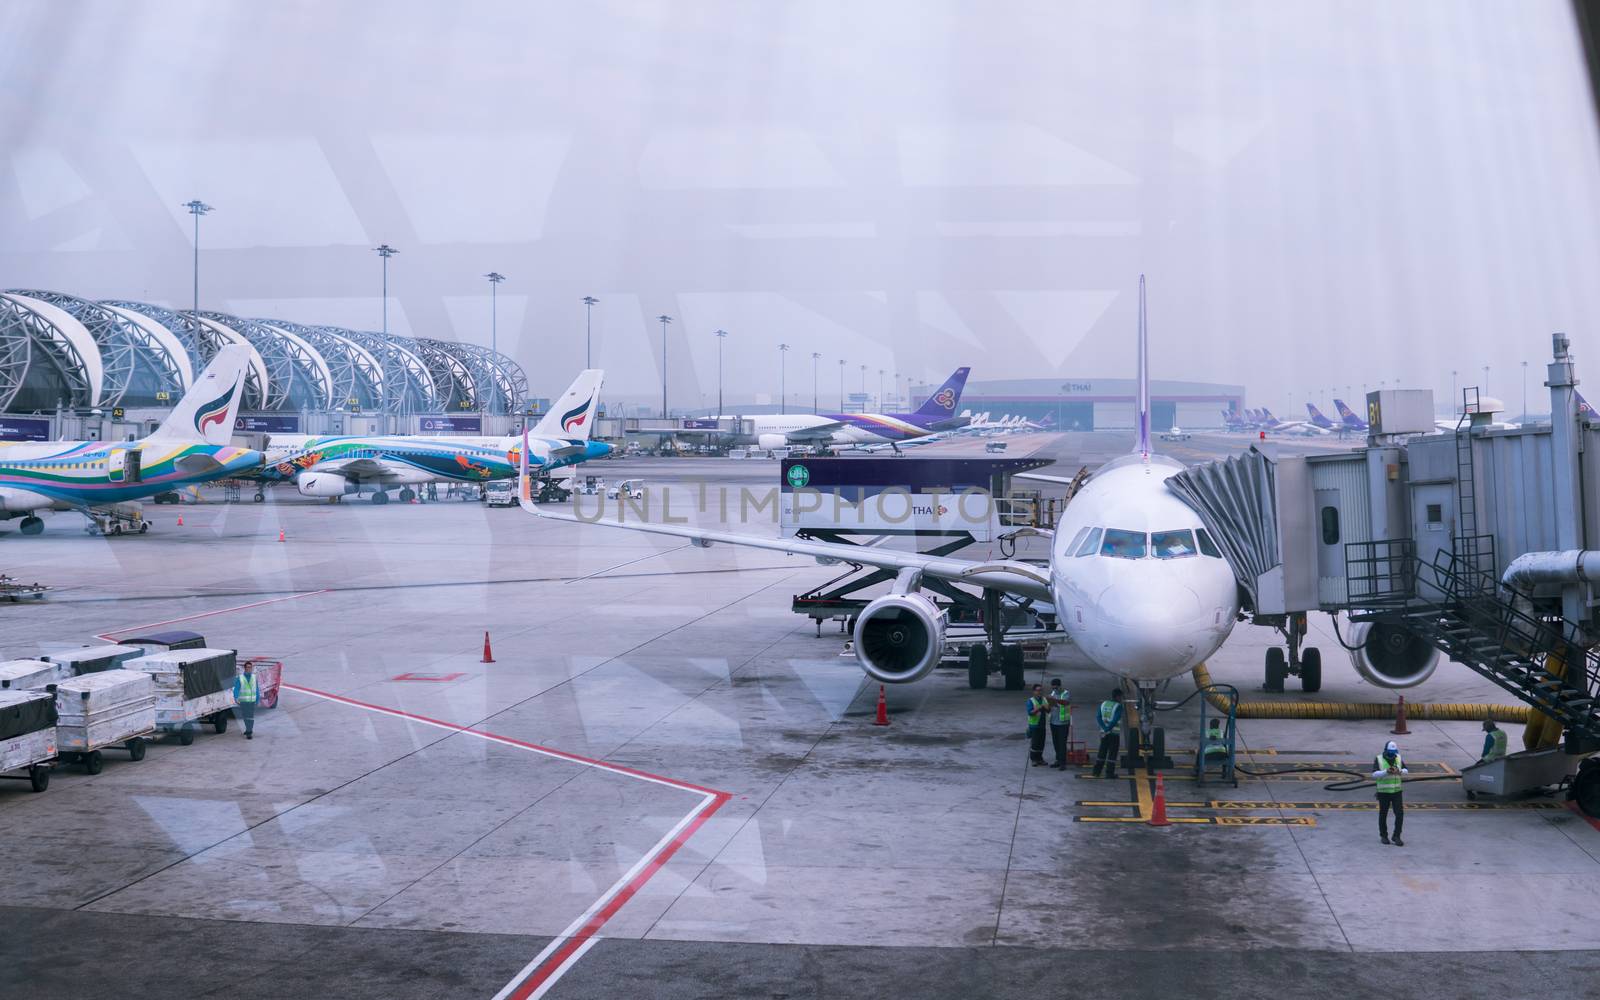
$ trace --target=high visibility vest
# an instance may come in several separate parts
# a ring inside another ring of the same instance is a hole
[[[1112,724],[1116,711],[1120,707],[1118,702],[1112,700],[1108,700],[1101,703],[1098,710],[1099,718],[1101,723],[1102,729],[1108,729]]]
[[[1492,742],[1489,752],[1485,756],[1486,761],[1496,760],[1506,755],[1507,747],[1507,738],[1505,730],[1495,729],[1488,734]]]
[[[241,704],[254,703],[258,700],[258,689],[256,677],[252,674],[243,674],[238,676],[239,690],[237,701]]]
[[[1030,727],[1039,725],[1042,721],[1048,707],[1047,701],[1041,697],[1030,697],[1027,702],[1028,723]]]
[[[1068,693],[1062,690],[1059,694],[1058,701],[1055,710],[1054,722],[1058,725],[1065,725],[1069,722],[1070,704]]]
[[[1384,770],[1384,774],[1376,779],[1376,793],[1381,794],[1397,793],[1401,791],[1402,779],[1399,774],[1388,774],[1386,770],[1390,765],[1381,753],[1375,759],[1375,771]],[[1397,753],[1393,766],[1398,769],[1403,767],[1403,758]]]

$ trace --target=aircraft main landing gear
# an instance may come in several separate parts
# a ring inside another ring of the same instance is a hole
[[[415,499],[417,495],[415,491],[408,487],[400,489],[398,496],[399,500],[404,503],[408,503]]]
[[[388,503],[390,499],[387,493],[381,489],[372,494],[369,502],[375,505],[383,505]]]
[[[1287,641],[1285,647],[1271,646],[1265,652],[1263,692],[1284,693],[1284,679],[1291,675],[1299,676],[1302,692],[1315,693],[1320,691],[1322,667],[1320,650],[1316,647],[1301,647],[1308,631],[1304,612],[1287,615],[1284,622],[1276,625]]]

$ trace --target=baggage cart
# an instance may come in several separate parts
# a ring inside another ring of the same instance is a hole
[[[1461,782],[1469,800],[1485,795],[1500,797],[1516,796],[1563,783],[1576,772],[1581,758],[1568,753],[1560,746],[1539,750],[1527,750],[1510,754],[1490,762],[1474,764],[1462,769]]]
[[[259,708],[270,709],[276,707],[281,686],[283,665],[282,661],[258,657],[250,657],[240,663],[241,674],[244,661],[253,664],[258,686]]]
[[[89,774],[99,774],[103,767],[102,750],[118,747],[126,751],[133,762],[145,757],[145,740],[155,732],[155,690],[152,675],[141,671],[117,669],[87,674],[50,685],[57,711],[57,749],[61,760],[81,764]]]
[[[237,651],[204,648],[156,652],[127,662],[124,668],[149,673],[155,682],[155,722],[157,729],[177,736],[181,745],[190,745],[200,725],[208,722],[218,734],[225,732],[234,702],[232,686],[237,670]]]
[[[57,757],[56,734],[57,715],[53,695],[46,691],[0,690],[0,776],[29,781],[34,793],[47,790],[50,774],[50,765]]]
[[[59,651],[45,655],[43,659],[62,667],[62,677],[75,676],[117,668],[134,658],[145,655],[147,650],[137,646],[127,645],[99,645]]]
[[[0,662],[0,690],[12,689],[17,690],[42,690],[48,685],[67,676],[58,665],[45,660],[29,659],[20,659]]]
[[[133,636],[124,636],[119,639],[121,645],[172,650],[206,648],[207,644],[203,635],[191,631],[181,630],[160,631]],[[145,650],[139,655],[144,655]]]

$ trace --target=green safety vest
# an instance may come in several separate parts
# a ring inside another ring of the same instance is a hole
[[[240,685],[238,700],[239,704],[254,703],[258,700],[258,690],[256,677],[252,674],[240,674],[238,680]]]
[[[1108,700],[1102,702],[1099,707],[1099,717],[1103,727],[1111,725],[1112,720],[1119,705],[1116,701]]]
[[[1401,791],[1402,779],[1400,775],[1385,773],[1376,779],[1376,793],[1381,794],[1397,793]],[[1386,770],[1389,765],[1381,753],[1375,757],[1375,770]],[[1398,769],[1403,767],[1403,757],[1397,753],[1393,767]]]
[[[1504,730],[1496,729],[1490,732],[1492,743],[1489,753],[1485,757],[1485,761],[1493,761],[1505,756],[1507,748],[1507,736]]]
[[[1069,722],[1070,702],[1065,691],[1061,691],[1055,711],[1055,715],[1054,722],[1060,725],[1065,725]]]
[[[1048,706],[1044,698],[1030,697],[1027,702],[1028,723],[1030,727],[1039,725]]]

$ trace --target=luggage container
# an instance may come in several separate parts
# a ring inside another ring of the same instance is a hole
[[[34,792],[44,792],[49,785],[50,763],[57,757],[56,734],[57,714],[53,695],[47,691],[0,690],[0,776],[28,780]],[[5,773],[25,770],[26,775]]]
[[[155,721],[157,729],[177,735],[182,746],[191,744],[199,724],[210,723],[218,734],[225,732],[234,702],[232,687],[237,670],[237,651],[205,648],[152,653],[127,662],[124,668],[149,673],[155,682]]]
[[[63,668],[63,677],[79,675],[122,667],[128,660],[145,655],[147,651],[140,647],[128,645],[99,645],[59,651],[48,654],[42,658]]]
[[[66,676],[58,665],[44,660],[28,659],[21,659],[0,662],[0,690],[10,689],[19,690],[42,690],[48,685]]]
[[[253,666],[257,680],[259,695],[259,708],[270,709],[276,707],[281,686],[283,665],[282,661],[257,657],[251,657],[241,662],[240,667],[242,673],[243,662],[250,662]]]
[[[173,630],[168,631],[149,633],[137,636],[123,637],[119,640],[122,645],[174,650],[206,648],[206,642],[203,635],[191,631]]]
[[[134,762],[145,757],[145,739],[155,731],[155,690],[152,675],[142,671],[116,669],[87,674],[50,685],[58,715],[57,748],[61,760],[82,764],[88,774],[99,774],[103,767],[102,750],[120,746]]]

